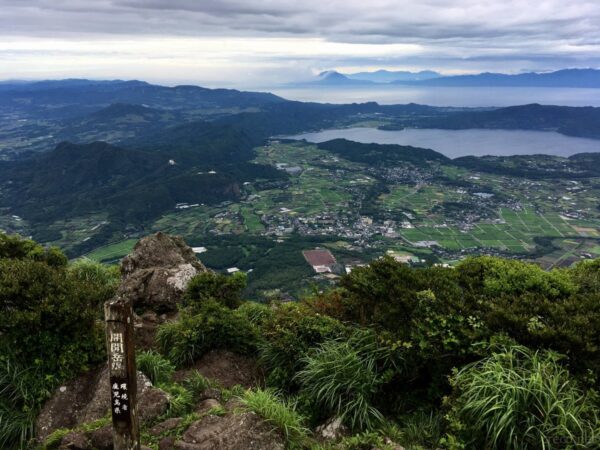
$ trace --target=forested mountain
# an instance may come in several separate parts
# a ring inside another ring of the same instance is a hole
[[[22,111],[32,115],[43,116],[52,108],[52,117],[72,117],[116,103],[143,104],[155,108],[174,109],[189,108],[219,108],[234,107],[238,108],[257,107],[267,104],[283,101],[280,97],[267,93],[243,92],[237,90],[223,89],[209,89],[196,86],[184,86],[166,87],[135,80],[127,81],[61,80],[29,83],[3,84],[0,89],[0,108],[10,108],[15,111]]]
[[[492,87],[564,87],[587,88],[596,88],[600,87],[600,71],[593,69],[565,69],[557,71],[545,73],[539,73],[531,72],[519,74],[485,73],[470,75],[447,76],[415,81],[409,80],[398,80],[391,83],[397,84],[416,84],[422,86],[430,86],[471,87],[475,86]]]

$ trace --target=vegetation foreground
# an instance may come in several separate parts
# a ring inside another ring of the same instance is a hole
[[[545,271],[533,264],[490,257],[468,258],[453,268],[435,267],[411,268],[385,256],[344,276],[334,289],[316,293],[298,302],[262,304],[242,300],[246,276],[201,272],[190,281],[176,316],[157,327],[155,349],[138,352],[137,368],[169,396],[167,409],[142,427],[142,444],[158,450],[160,434],[151,432],[168,418],[179,418],[169,433],[176,440],[201,416],[230,417],[252,411],[279,434],[289,449],[397,449],[399,444],[408,449],[600,449],[600,398],[597,393],[600,379],[600,260],[583,261],[571,268]],[[113,296],[120,282],[119,269],[86,260],[71,262],[60,252],[14,236],[0,235],[0,303],[3,320],[0,324],[0,448],[58,448],[70,429],[57,429],[41,443],[36,439],[35,420],[42,406],[60,384],[101,365],[105,358],[102,303]],[[265,380],[249,388],[220,386],[193,370],[194,364],[216,348],[257,360]],[[236,408],[214,404],[199,415],[196,405],[207,389],[217,390],[223,402],[234,400]],[[318,426],[337,418],[339,434],[326,440]],[[86,432],[108,425],[108,416],[78,427]]]

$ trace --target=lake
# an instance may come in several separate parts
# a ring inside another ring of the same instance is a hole
[[[425,87],[376,85],[367,87],[356,86],[348,87],[318,87],[314,86],[293,88],[287,87],[273,88],[267,89],[275,94],[291,100],[320,102],[325,103],[357,103],[373,101],[383,104],[399,104],[414,103],[437,106],[476,107],[495,106],[502,107],[534,103],[569,106],[600,106],[600,89],[577,88],[515,87]]]
[[[396,131],[387,131],[370,128],[357,127],[353,128],[324,130],[319,132],[307,133],[288,137],[294,139],[304,139],[310,142],[318,143],[334,139],[341,138],[363,143],[398,144],[432,149],[449,157],[496,155],[500,156],[538,154],[543,154],[567,157],[574,154],[588,152],[600,152],[600,140],[564,136],[555,132],[551,132],[520,130],[488,130],[480,129],[458,130],[424,129],[407,129]]]

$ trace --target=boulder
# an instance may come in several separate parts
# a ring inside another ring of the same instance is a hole
[[[170,418],[163,421],[157,424],[149,430],[149,434],[153,436],[160,436],[174,429],[179,426],[183,419],[180,416],[175,418]]]
[[[208,270],[197,259],[192,249],[186,245],[182,238],[159,233],[142,238],[135,246],[132,252],[122,260],[121,266],[122,282],[116,295],[132,300],[135,310],[143,309],[152,311],[158,314],[175,311],[189,280],[198,273]]]
[[[59,428],[71,429],[79,425],[97,420],[105,416],[110,408],[109,374],[107,366],[104,365],[81,376],[58,388],[43,407],[36,421],[37,436],[39,441],[43,441],[54,431]],[[165,412],[169,402],[169,396],[161,390],[152,386],[152,384],[144,374],[138,371],[137,386],[138,411],[141,422],[152,420]]]
[[[285,442],[282,435],[276,431],[256,414],[251,412],[240,414],[230,414],[226,416],[206,416],[192,424],[183,435],[181,440],[175,442],[174,448],[178,450],[284,450]]]
[[[321,439],[329,441],[335,441],[349,435],[349,431],[347,427],[342,423],[342,419],[338,417],[334,417],[329,420],[325,423],[321,425],[316,428],[316,433]]]
[[[113,438],[112,425],[107,425],[103,427],[93,431],[88,432],[87,436],[92,446],[96,450],[113,450]]]
[[[202,414],[207,413],[214,408],[221,406],[221,404],[217,400],[210,398],[200,402],[197,406],[195,410],[197,413]]]
[[[236,385],[240,385],[247,388],[263,384],[263,375],[259,367],[256,359],[234,353],[230,351],[218,349],[210,351],[204,355],[196,362],[192,368],[179,371],[175,374],[175,380],[180,381],[189,377],[193,371],[197,371],[210,380],[215,382],[220,386],[226,388],[230,388]]]
[[[170,450],[175,449],[175,445],[176,439],[173,437],[166,437],[162,439],[159,442],[158,446],[159,450]]]
[[[60,443],[59,450],[91,450],[92,448],[89,441],[83,433],[72,432],[63,437]]]
[[[113,446],[112,429],[112,425],[107,425],[92,431],[88,432],[87,436],[92,446],[96,450],[112,450]]]

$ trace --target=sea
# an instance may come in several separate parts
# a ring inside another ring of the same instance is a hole
[[[353,86],[339,87],[328,86],[324,87],[284,87],[263,89],[290,100],[307,101],[326,103],[359,103],[373,101],[383,104],[398,104],[415,103],[436,106],[475,107],[498,107],[520,105],[534,103],[550,105],[577,106],[600,106],[600,89],[577,88],[513,87],[417,87],[397,85],[360,87]]]

